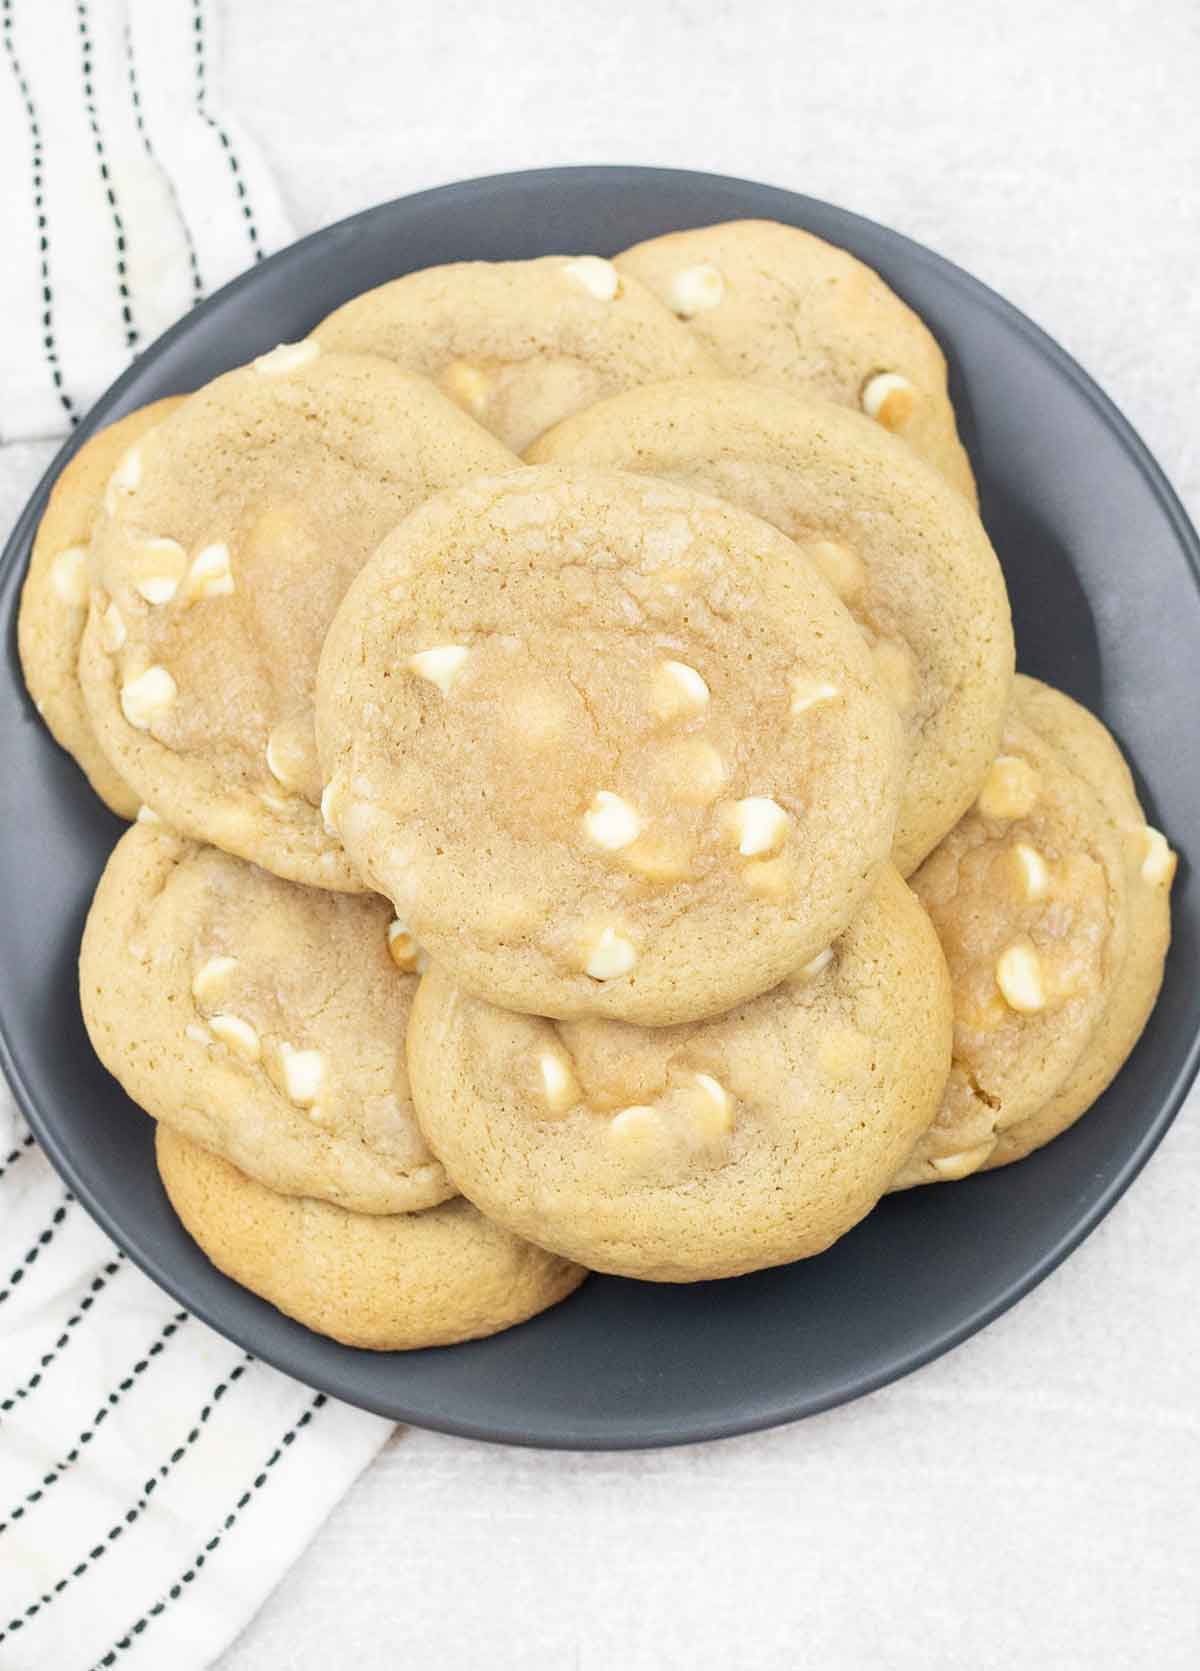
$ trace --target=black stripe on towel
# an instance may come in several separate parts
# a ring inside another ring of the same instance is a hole
[[[35,1140],[32,1134],[28,1134],[0,1163],[0,1178],[1,1180],[16,1162],[33,1147]]]
[[[238,199],[256,261],[261,260],[264,254],[243,173],[228,133],[220,122],[207,108],[207,77],[205,25],[203,0],[193,0],[193,36],[196,83],[195,109],[214,132],[226,154]]]
[[[127,347],[135,348],[139,340],[139,333],[134,318],[128,282],[126,230],[108,165],[106,149],[100,127],[93,78],[94,47],[85,0],[75,0],[81,51],[81,67],[85,110],[93,139],[101,182],[113,223],[117,285]]]
[[[122,1254],[117,1259],[105,1265],[91,1283],[77,1310],[69,1317],[63,1331],[51,1349],[40,1358],[37,1371],[21,1386],[0,1402],[0,1416],[9,1413],[17,1403],[28,1398],[42,1382],[45,1372],[69,1345],[74,1337],[72,1332],[90,1311],[99,1295],[108,1285],[110,1279],[125,1268]]]
[[[50,1243],[74,1201],[73,1195],[68,1191],[64,1196],[61,1204],[55,1212],[48,1226],[44,1229],[9,1277],[7,1286],[0,1291],[0,1303],[6,1301],[23,1280],[27,1272],[36,1262],[41,1252]]]
[[[220,1530],[211,1537],[163,1598],[138,1619],[101,1659],[92,1667],[90,1671],[107,1671],[118,1663],[119,1655],[130,1649],[155,1618],[161,1616],[185,1591],[205,1565],[208,1557],[218,1549],[224,1536],[233,1528],[240,1514],[267,1482],[273,1469],[303,1429],[309,1425],[313,1417],[326,1403],[325,1395],[318,1394],[296,1422],[283,1436],[248,1489],[244,1491],[222,1523]]]
[[[65,385],[58,354],[54,328],[54,301],[50,275],[48,225],[45,209],[43,165],[43,145],[40,126],[29,86],[17,55],[13,37],[14,0],[0,0],[2,6],[3,42],[24,106],[30,130],[33,198],[38,238],[42,309],[41,319],[43,352],[57,397],[72,425],[80,420]]]
[[[172,1469],[189,1451],[200,1437],[213,1411],[223,1398],[229,1386],[235,1384],[254,1360],[247,1353],[225,1379],[217,1384],[182,1443],[173,1450],[168,1458],[143,1485],[142,1494],[91,1550],[64,1576],[0,1630],[0,1644],[53,1603],[70,1584],[86,1574],[140,1518],[158,1487],[169,1475]]]
[[[198,301],[204,297],[205,289],[192,232],[183,210],[173,182],[159,162],[145,119],[136,67],[131,28],[127,21],[124,31],[124,46],[127,68],[127,78],[135,124],[148,159],[163,177],[172,201],[185,240],[194,300]]]
[[[40,1486],[28,1494],[10,1513],[6,1521],[0,1522],[0,1535],[24,1516],[72,1467],[116,1406],[155,1359],[161,1355],[172,1338],[189,1319],[188,1314],[181,1312],[171,1318],[144,1356],[138,1360],[97,1411],[88,1427],[83,1430],[71,1450],[43,1476]]]

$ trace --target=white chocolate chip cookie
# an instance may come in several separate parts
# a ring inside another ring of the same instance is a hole
[[[636,278],[620,276],[612,263],[597,257],[550,256],[527,261],[458,263],[414,272],[351,300],[320,324],[313,335],[328,349],[382,355],[406,370],[431,376],[452,400],[516,451],[524,450],[544,429],[595,401],[625,388],[715,368],[705,348]]]
[[[160,824],[137,823],[119,842],[101,879],[86,926],[80,960],[80,992],[85,1021],[99,1059],[148,1113],[285,1195],[317,1197],[364,1214],[392,1214],[430,1207],[456,1193],[414,1124],[402,1043],[416,978],[399,972],[389,948],[390,909],[376,897],[351,897],[289,883],[230,855],[185,841]]]
[[[461,1197],[421,1211],[381,1215],[353,1212],[321,1200],[279,1194],[178,1132],[159,1125],[155,1155],[165,1189],[186,1230],[221,1271],[315,1331],[357,1348],[384,1351],[421,1349],[489,1336],[534,1316],[574,1292],[587,1273],[492,1224]]]
[[[22,595],[18,627],[18,644],[26,683],[44,722],[59,743],[75,758],[100,798],[119,816],[132,820],[141,802],[102,749],[84,703],[78,672],[80,643],[87,617],[90,592],[90,540],[110,478],[126,453],[182,402],[182,397],[169,397],[131,413],[90,438],[66,465],[53,487],[35,539]]]
[[[93,537],[93,598],[79,665],[84,694],[100,743],[139,796],[182,832],[251,860],[291,880],[350,892],[362,886],[319,812],[322,788],[313,735],[312,703],[317,661],[328,624],[348,583],[386,532],[429,494],[481,472],[502,470],[516,459],[424,380],[407,376],[386,361],[316,352],[279,361],[272,355],[214,381],[143,438],[109,483],[108,504]]]
[[[950,966],[955,1000],[955,1057],[939,1117],[899,1174],[896,1187],[953,1178],[1022,1157],[1066,1128],[1104,1089],[1133,1048],[1157,995],[1169,936],[1169,886],[1173,863],[1144,875],[1146,857],[1163,839],[1147,827],[1126,766],[1100,722],[1058,691],[1019,675],[1000,753],[983,780],[976,805],[913,877],[913,886],[933,918]]]
[[[388,538],[349,591],[327,639],[319,673],[318,738],[333,819],[362,877],[388,896],[420,944],[466,988],[507,1007],[562,1017],[597,1015],[658,1025],[715,1014],[770,987],[842,932],[891,847],[901,768],[900,721],[876,682],[871,655],[847,612],[784,536],[749,514],[674,485],[616,473],[541,467],[477,482],[427,503]],[[796,706],[797,679],[829,688],[825,700]]]
[[[530,461],[618,468],[664,477],[719,496],[766,519],[792,537],[857,620],[874,652],[877,673],[901,715],[908,747],[908,767],[892,858],[904,875],[912,871],[970,806],[985,768],[997,750],[1011,687],[1014,651],[1007,593],[998,562],[977,516],[943,477],[877,424],[829,403],[744,383],[695,379],[626,392],[574,416],[544,435],[528,452]],[[818,686],[797,690],[796,702],[807,705],[825,699]]]
[[[414,1100],[423,1129],[470,1200],[508,1229],[597,1269],[650,1280],[683,1282],[736,1275],[820,1253],[869,1212],[939,1103],[950,1058],[951,1003],[947,970],[928,919],[891,866],[831,951],[765,995],[705,1023],[650,1029],[595,1018],[559,1023],[503,1011],[465,993],[436,967],[422,980],[409,1027],[409,1061]]]
[[[958,437],[943,354],[927,327],[875,272],[848,253],[800,229],[772,222],[745,220],[668,234],[634,246],[614,259],[620,274],[641,280],[705,345],[728,375],[798,392],[810,392],[860,411],[907,442],[973,502],[976,491],[968,459]]]

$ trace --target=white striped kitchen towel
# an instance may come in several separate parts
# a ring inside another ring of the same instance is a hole
[[[322,1397],[257,1362],[187,1315],[118,1253],[54,1174],[23,1125],[0,1081],[0,1671],[195,1670],[210,1665],[245,1624],[390,1432],[390,1424]],[[218,95],[211,0],[0,0],[0,439],[62,434],[142,347],[198,299],[291,235],[266,166]]]
[[[189,1316],[117,1251],[53,1173],[0,1086],[0,1667],[5,1671],[196,1671],[211,1664],[246,1624],[389,1433],[391,1424],[322,1396],[258,1362]]]
[[[54,435],[68,431],[135,355],[202,297],[293,236],[273,178],[244,130],[222,101],[217,77],[219,8],[212,0],[0,0],[0,398],[0,441]]]

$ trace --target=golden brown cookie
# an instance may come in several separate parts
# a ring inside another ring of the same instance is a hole
[[[1125,956],[1101,1017],[1079,1062],[1049,1102],[1035,1114],[1002,1132],[984,1167],[991,1168],[1023,1158],[1070,1126],[1107,1088],[1134,1048],[1157,1000],[1170,941],[1170,890],[1177,862],[1163,836],[1148,825],[1128,766],[1110,733],[1094,715],[1058,690],[1023,676],[1019,681],[1022,709],[1027,719],[1094,790],[1117,831],[1125,864],[1128,927]]]
[[[614,258],[619,272],[639,279],[694,332],[729,375],[800,392],[807,391],[860,410],[904,440],[974,502],[975,488],[969,463],[958,437],[943,353],[923,322],[872,270],[848,253],[798,228],[767,221],[743,220],[668,234],[637,245]]]
[[[327,1202],[278,1194],[179,1133],[160,1124],[155,1145],[159,1172],[172,1204],[187,1231],[221,1271],[311,1329],[351,1346],[385,1352],[447,1345],[495,1334],[552,1306],[578,1288],[587,1273],[492,1224],[460,1197],[421,1212],[374,1216],[347,1211]]]
[[[415,982],[413,948],[393,930],[389,907],[376,897],[343,895],[287,883],[239,859],[181,839],[162,825],[138,823],[117,844],[99,884],[82,941],[79,984],[85,1022],[99,1058],[135,1101],[157,1118],[283,1194],[320,1197],[361,1213],[393,1214],[428,1207],[456,1193],[440,1164],[428,1151],[412,1115],[402,1044]]]
[[[715,368],[703,346],[635,278],[619,275],[611,263],[593,256],[552,256],[526,261],[457,263],[408,274],[349,301],[318,326],[314,336],[330,350],[383,355],[408,371],[428,375],[471,416],[518,452],[560,419],[620,389]]]
[[[425,380],[407,376],[382,359],[322,353],[312,340],[282,347],[209,385],[123,455],[110,481],[92,545],[94,592],[79,665],[84,693],[101,744],[139,795],[178,829],[302,883],[352,891],[362,887],[319,812],[321,784],[312,731],[313,685],[326,628],[349,581],[386,532],[428,495],[484,470],[496,472],[517,460]]]
[[[54,484],[37,532],[22,593],[18,627],[18,644],[25,680],[40,715],[57,741],[78,762],[98,796],[120,817],[133,818],[141,798],[127,785],[99,745],[83,699],[78,676],[79,649],[87,614],[89,591],[89,544],[109,477],[123,453],[179,405],[183,397],[168,397],[131,413],[92,436],[70,460]]]
[[[938,1106],[950,1058],[951,1002],[946,967],[927,917],[890,865],[845,933],[824,955],[767,994],[705,1023],[651,1030],[599,1019],[559,1023],[502,1011],[466,994],[435,966],[423,979],[413,1009],[408,1041],[412,1092],[422,1127],[468,1198],[509,1229],[593,1268],[645,1279],[680,1282],[736,1275],[819,1253],[868,1213]]]
[[[769,987],[829,945],[866,894],[891,845],[900,782],[901,728],[860,633],[841,604],[781,534],[745,512],[670,484],[623,474],[544,467],[483,479],[428,503],[395,530],[351,588],[327,638],[319,675],[318,726],[328,814],[363,877],[388,896],[417,940],[466,988],[506,1007],[562,1017],[600,1015],[658,1025],[715,1014]]]
[[[939,1116],[899,1175],[895,1187],[954,1178],[1025,1155],[1063,1130],[1097,1097],[1132,1049],[1156,997],[1169,937],[1168,893],[1175,860],[1162,836],[1147,828],[1126,767],[1100,723],[1058,691],[1018,675],[1000,754],[989,771],[976,804],[912,879],[914,888],[933,918],[949,963],[955,999],[955,1060]]]
[[[1011,688],[1014,654],[1008,599],[999,564],[977,516],[938,472],[866,417],[818,400],[746,383],[697,379],[625,392],[577,414],[543,436],[527,453],[530,460],[638,471],[713,493],[762,517],[793,538],[845,603],[871,645],[882,682],[896,702],[905,727],[909,761],[892,857],[903,875],[912,871],[967,809],[997,748]]]

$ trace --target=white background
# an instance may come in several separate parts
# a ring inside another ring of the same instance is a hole
[[[1196,1231],[1200,1154],[1194,1099],[1129,1197],[1044,1288],[953,1355],[861,1403],[773,1434],[646,1456],[570,1456],[503,1450],[402,1430],[222,1663],[222,1671],[514,1667],[524,1671],[737,1671],[774,1667],[1193,1671],[1200,1662],[1200,1270]],[[263,145],[302,232],[378,200],[465,175],[565,162],[636,161],[739,173],[834,200],[930,243],[1023,307],[1096,374],[1155,450],[1195,518],[1200,517],[1200,9],[1193,0],[1036,0],[739,4],[618,0],[411,5],[395,0],[230,0],[221,80],[230,104]],[[9,521],[52,449],[24,445],[0,454],[0,513]],[[1195,719],[1180,761],[1196,762]]]

